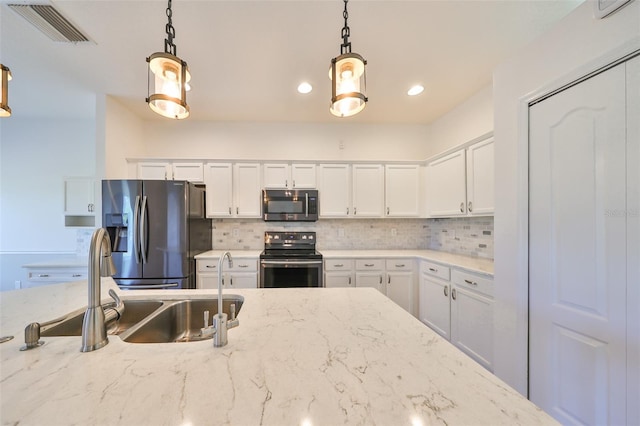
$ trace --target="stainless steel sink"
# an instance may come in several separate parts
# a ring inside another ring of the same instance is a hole
[[[201,329],[204,325],[204,312],[209,310],[209,326],[218,309],[217,297],[205,298],[153,300],[122,299],[125,308],[121,318],[108,325],[108,335],[118,335],[123,341],[133,343],[159,343],[184,342],[211,339],[211,335],[201,336]],[[64,336],[81,336],[85,308],[72,312],[58,319],[41,324],[40,333],[41,337]],[[223,295],[223,311],[231,318],[231,305],[235,304],[236,315],[239,313],[244,301],[244,297],[237,295]]]
[[[164,302],[159,300],[123,300],[125,309],[121,318],[117,321],[108,324],[108,333],[112,335],[116,335],[120,333],[141,321],[160,307],[164,305]],[[83,308],[72,312],[61,318],[41,325],[40,335],[44,337],[51,336],[80,336],[82,333],[82,325],[84,316],[86,309]]]
[[[171,302],[165,301],[166,305],[124,332],[119,336],[123,341],[131,343],[164,343],[198,341],[212,338],[211,334],[203,336],[200,329],[204,327],[204,312],[209,310],[209,326],[213,317],[218,312],[217,305],[217,299],[207,298],[209,299],[199,299],[183,300]],[[245,299],[240,295],[223,295],[223,310],[230,318],[231,304],[235,305],[236,316],[239,312]]]

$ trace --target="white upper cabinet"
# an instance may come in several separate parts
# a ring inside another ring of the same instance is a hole
[[[416,217],[419,215],[420,195],[420,170],[418,165],[385,165],[385,194],[386,208],[385,213],[387,217]]]
[[[79,177],[75,178],[67,178],[64,182],[64,213],[67,215],[93,215],[95,210],[95,182],[93,178],[85,177]]]
[[[304,164],[268,163],[263,165],[263,183],[265,188],[279,189],[316,188],[316,168],[315,164]]]
[[[465,150],[460,150],[439,159],[429,164],[427,174],[427,202],[429,206],[429,214],[432,216],[455,216],[466,215],[466,187],[465,164]]]
[[[466,149],[467,175],[467,210],[469,214],[478,215],[493,214],[494,210],[494,146],[493,137],[472,145]]]
[[[384,167],[379,164],[354,164],[352,167],[353,180],[352,181],[352,194],[353,216],[357,218],[360,217],[383,217],[384,205]]]
[[[137,164],[137,178],[144,180],[185,180],[190,182],[199,183],[204,182],[204,168],[202,162],[186,162],[182,163],[174,162],[141,162]]]
[[[351,166],[347,164],[320,164],[318,170],[318,181],[320,213],[320,217],[349,217],[352,212],[351,203]]]
[[[445,217],[475,215],[492,215],[494,210],[494,149],[493,138],[490,137],[431,162],[427,168],[427,191],[426,196],[429,216],[440,217]]]
[[[205,177],[207,217],[260,217],[261,213],[260,196],[261,192],[260,175],[260,165],[256,163],[240,163],[236,164],[226,163],[207,163]]]

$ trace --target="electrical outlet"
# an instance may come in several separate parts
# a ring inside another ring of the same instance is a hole
[[[234,237],[239,237],[239,230],[238,228],[234,228],[232,231],[233,238]]]

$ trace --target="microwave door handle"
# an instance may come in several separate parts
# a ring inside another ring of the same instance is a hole
[[[309,215],[309,196],[307,191],[305,194],[305,204],[306,202],[305,211],[305,217],[308,217]]]

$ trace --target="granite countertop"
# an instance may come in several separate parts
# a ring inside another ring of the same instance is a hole
[[[365,257],[370,258],[375,257],[382,258],[409,257],[436,262],[461,268],[469,271],[493,276],[494,268],[494,261],[491,259],[487,259],[456,254],[433,250],[422,250],[418,249],[402,250],[396,250],[390,249],[388,250],[320,250],[324,258],[361,258]],[[229,250],[233,257],[259,257],[261,250]],[[225,250],[211,250],[195,256],[196,259],[209,259],[218,258],[223,254]]]
[[[487,371],[375,289],[249,289],[232,291],[246,298],[239,315],[240,326],[229,330],[229,345],[215,349],[210,341],[167,344],[132,344],[111,335],[107,346],[91,353],[80,353],[81,337],[48,337],[43,347],[22,352],[24,326],[33,321],[45,321],[86,305],[86,281],[0,293],[1,335],[16,335],[16,339],[0,344],[1,365],[1,424],[39,425],[74,424],[123,425],[300,425],[374,424],[378,425],[485,424],[555,424],[554,420],[495,376]],[[119,292],[125,298],[213,295],[213,290],[139,291]],[[109,278],[103,280],[103,295],[116,284]]]

